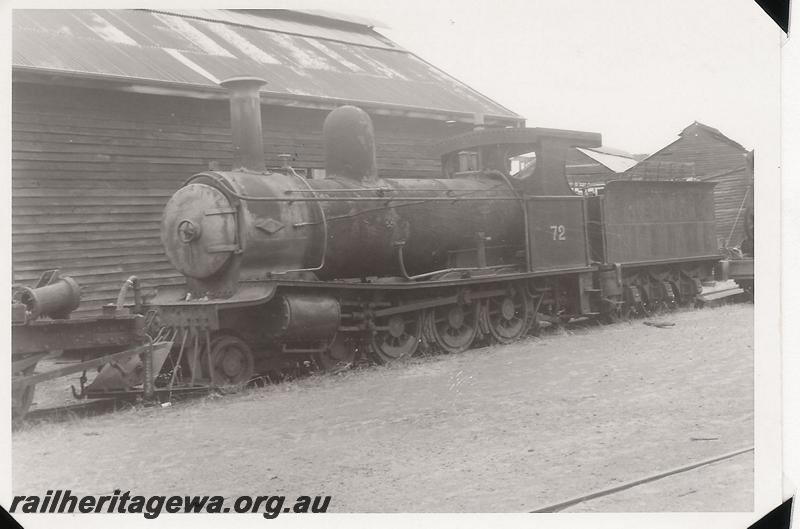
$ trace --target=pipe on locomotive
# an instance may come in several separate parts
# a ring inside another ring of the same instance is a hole
[[[239,76],[220,81],[221,86],[227,89],[229,93],[231,126],[234,151],[233,156],[233,170],[244,170],[260,173],[266,172],[264,155],[259,88],[267,83],[264,80],[256,77]]]

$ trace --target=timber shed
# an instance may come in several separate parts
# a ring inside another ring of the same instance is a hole
[[[426,151],[431,142],[470,130],[477,114],[487,126],[522,126],[524,119],[380,35],[372,22],[319,12],[278,10],[210,10],[188,11],[123,10],[17,10],[13,11],[12,90],[12,254],[13,281],[31,285],[44,270],[58,268],[83,286],[82,312],[91,313],[114,299],[123,279],[136,274],[146,287],[183,282],[164,256],[159,237],[160,212],[171,194],[191,175],[216,165],[225,170],[231,162],[229,103],[219,81],[238,75],[257,76],[268,82],[261,90],[265,158],[269,167],[281,167],[281,154],[291,155],[291,165],[311,178],[323,177],[322,123],[328,112],[340,104],[357,104],[373,117],[378,145],[378,170],[383,177],[422,177],[439,175],[439,160]]]
[[[717,238],[720,248],[738,246],[744,238],[744,224],[746,207],[753,202],[753,173],[747,158],[749,150],[717,129],[695,121],[680,132],[676,140],[646,158],[625,173],[629,178],[658,179],[689,178],[717,183],[715,190],[715,213],[717,225]]]

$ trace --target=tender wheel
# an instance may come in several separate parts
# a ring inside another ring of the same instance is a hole
[[[635,313],[634,308],[626,302],[620,302],[618,303],[613,303],[603,315],[605,322],[611,324],[621,322],[627,322],[631,320]]]
[[[397,314],[378,320],[371,342],[370,352],[377,363],[382,364],[399,361],[411,357],[418,349],[422,335],[422,313],[417,312],[413,313]]]
[[[655,306],[654,300],[652,300],[648,292],[644,287],[640,287],[639,289],[641,301],[634,304],[633,309],[636,316],[641,317],[647,317],[651,315]]]
[[[350,340],[343,338],[341,334],[337,334],[330,346],[324,351],[315,355],[315,359],[319,368],[324,371],[329,372],[337,372],[346,369],[354,364],[357,353],[356,349]]]
[[[671,311],[671,307],[672,303],[665,299],[661,298],[654,298],[656,299],[651,299],[647,306],[650,315],[662,315],[667,313]]]
[[[672,281],[666,280],[661,280],[660,283],[661,288],[659,293],[659,297],[654,301],[654,312],[661,314],[674,311],[677,307],[679,300],[679,295],[675,285]]]
[[[254,375],[254,358],[252,352],[245,342],[238,338],[231,336],[221,336],[211,341],[210,348],[210,373],[212,384],[218,388],[224,388],[232,386],[240,386],[246,384]]]
[[[33,402],[35,390],[35,384],[29,384],[18,390],[12,392],[12,423],[16,423],[23,420]],[[33,374],[36,365],[27,368],[19,374],[26,376]]]
[[[523,291],[516,289],[513,293],[502,297],[490,298],[484,304],[483,316],[485,321],[485,325],[492,337],[499,343],[503,344],[510,343],[519,339],[526,333],[531,320],[530,313],[532,309],[528,300]]]
[[[674,296],[674,300],[670,304],[671,310],[675,310],[679,307],[685,304],[684,298],[685,294],[680,287],[680,282],[677,278],[673,277],[668,282],[672,289]]]
[[[470,304],[455,304],[432,308],[425,314],[426,337],[446,353],[458,353],[467,350],[472,344],[478,334],[479,328],[479,303]]]

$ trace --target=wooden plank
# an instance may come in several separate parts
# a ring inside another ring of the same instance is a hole
[[[19,151],[15,151],[11,154],[13,159],[23,161],[35,161],[52,162],[56,161],[75,162],[83,163],[112,161],[117,163],[124,162],[133,162],[144,163],[142,156],[148,156],[143,152],[138,155],[132,155],[128,156],[124,155],[88,154],[60,153],[52,153],[48,152],[38,153],[28,153]],[[183,164],[206,165],[203,159],[198,157],[182,157],[177,155],[173,157],[149,157],[149,163],[169,165]]]
[[[89,205],[66,205],[54,206],[50,205],[45,207],[39,206],[24,206],[13,203],[12,215],[16,217],[38,216],[45,215],[66,215],[73,214],[82,215],[101,214],[106,215],[143,214],[160,216],[164,207],[165,202],[161,204],[145,205],[139,204],[104,206],[99,204]]]
[[[186,145],[190,147],[199,143],[221,149],[232,149],[232,141],[230,133],[220,134],[185,131],[180,132],[132,131],[128,130],[123,134],[116,130],[111,134],[102,132],[96,128],[57,127],[52,125],[47,127],[16,127],[11,141],[61,144],[93,145],[136,146],[157,146],[166,144],[177,145]]]
[[[57,258],[59,263],[66,263],[70,260],[92,258],[100,262],[102,258],[118,258],[122,259],[127,255],[134,255],[144,257],[148,256],[152,259],[164,260],[164,251],[162,247],[152,245],[133,247],[93,248],[87,248],[86,244],[77,245],[73,244],[71,249],[59,249]],[[39,263],[48,258],[48,253],[51,255],[56,250],[52,249],[41,250],[36,252],[26,252],[14,247],[15,256],[13,260],[15,264],[20,263]]]
[[[82,270],[101,273],[102,271],[109,272],[117,272],[124,273],[135,265],[140,265],[139,268],[153,266],[165,266],[163,259],[158,258],[153,255],[119,255],[117,256],[107,257],[61,258],[53,259],[52,263],[57,265],[49,268],[67,268],[75,270]],[[31,262],[18,262],[14,259],[13,266],[15,272],[42,270],[41,261]]]
[[[14,197],[51,197],[55,196],[60,197],[66,196],[75,197],[102,197],[125,196],[147,196],[168,197],[172,195],[167,190],[157,189],[128,188],[122,184],[118,183],[118,187],[114,188],[100,188],[92,190],[80,190],[39,188],[33,189],[19,189],[14,192]]]
[[[100,214],[72,213],[74,214],[44,215],[39,214],[33,215],[14,215],[12,218],[12,226],[23,225],[56,225],[81,223],[89,229],[92,224],[116,224],[147,222],[159,221],[159,215],[151,213],[113,214]]]
[[[121,206],[130,206],[146,208],[149,207],[163,207],[166,203],[168,199],[165,192],[165,196],[143,196],[139,195],[121,196],[107,196],[103,197],[95,196],[72,196],[68,197],[61,195],[41,197],[30,197],[12,196],[12,202],[15,207],[33,207],[37,208],[66,207]]]
[[[112,233],[145,229],[150,229],[156,234],[160,228],[160,222],[141,222],[139,223],[111,224],[99,224],[92,226],[90,230],[84,223],[76,224],[48,225],[12,225],[12,235],[21,234],[72,233],[86,233],[87,231],[106,232]]]
[[[102,231],[100,230],[84,231],[80,236],[80,241],[96,241],[100,242],[111,241],[126,241],[146,238],[157,239],[159,232],[160,226],[154,226],[149,229],[139,229]],[[18,244],[24,243],[48,245],[54,242],[70,242],[78,239],[73,239],[69,233],[46,233],[12,233],[12,246]]]
[[[160,251],[163,255],[163,248],[159,242],[157,233],[151,233],[149,237],[145,238],[120,240],[115,238],[99,241],[89,241],[85,240],[75,241],[61,241],[42,244],[38,241],[34,243],[12,243],[12,250],[15,256],[36,256],[40,259],[56,252],[60,255],[65,255],[65,252],[77,251],[94,253],[95,250],[102,250],[110,252],[123,250],[149,252],[149,250]],[[76,242],[80,242],[80,250],[76,250]]]
[[[119,290],[123,281],[134,274],[141,279],[145,287],[156,287],[162,279],[185,280],[172,267],[155,267],[147,270],[132,270],[121,273],[116,271],[94,273],[85,270],[66,268],[59,268],[62,274],[72,277],[78,281],[82,288],[95,288],[104,285],[108,288]],[[27,284],[35,283],[44,271],[52,268],[44,268],[40,271],[32,270],[21,272],[15,272],[15,281]]]

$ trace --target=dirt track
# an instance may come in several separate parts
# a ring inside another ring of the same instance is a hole
[[[738,305],[669,315],[675,327],[652,328],[639,321],[531,340],[510,346],[486,348],[455,356],[418,359],[409,365],[364,369],[333,376],[319,376],[228,397],[181,403],[169,408],[132,410],[96,418],[24,428],[13,435],[13,493],[36,494],[52,488],[70,488],[75,492],[105,494],[117,488],[139,494],[244,494],[332,494],[331,511],[368,512],[477,512],[524,511],[753,444],[753,306]],[[735,511],[752,509],[753,471],[751,454],[573,507],[569,511]]]

